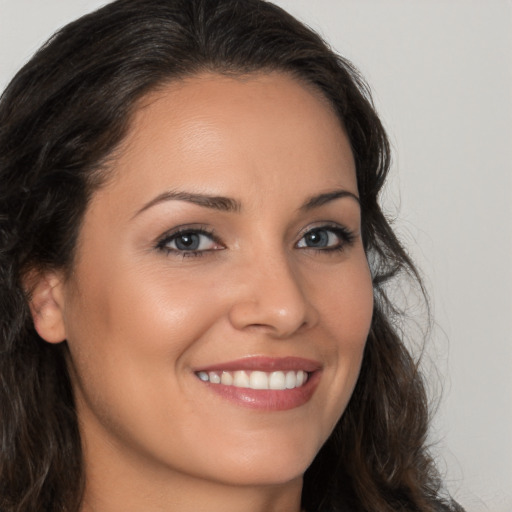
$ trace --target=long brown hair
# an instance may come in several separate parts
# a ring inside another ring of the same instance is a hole
[[[44,342],[34,331],[23,282],[28,273],[47,269],[71,269],[78,230],[91,194],[100,187],[105,176],[105,163],[123,138],[139,98],[167,82],[203,71],[240,75],[257,71],[284,71],[316,87],[329,100],[346,129],[355,159],[362,212],[363,238],[373,277],[375,309],[360,376],[351,401],[334,431],[304,476],[303,505],[308,512],[335,511],[423,512],[457,510],[457,506],[441,498],[439,477],[425,447],[429,415],[422,376],[393,323],[400,314],[386,296],[386,283],[404,273],[417,279],[417,272],[395,236],[377,201],[389,168],[390,152],[386,135],[372,104],[368,89],[352,64],[335,54],[319,36],[279,8],[262,0],[119,0],[68,25],[49,40],[11,82],[0,101],[0,508],[3,512],[56,511],[75,512],[80,508],[84,479],[80,438],[71,386],[65,362],[66,343],[56,346]]]

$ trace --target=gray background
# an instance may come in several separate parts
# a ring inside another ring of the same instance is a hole
[[[512,64],[512,2],[503,0],[279,0],[275,1],[319,31],[342,54],[355,62],[372,86],[375,102],[388,130],[394,149],[393,174],[385,195],[385,207],[391,217],[398,217],[395,227],[422,270],[432,299],[435,323],[429,344],[427,361],[435,361],[437,372],[429,365],[433,395],[443,393],[432,436],[449,489],[470,512],[512,512]],[[0,0],[0,89],[4,88],[14,73],[56,28],[104,3],[98,0]]]

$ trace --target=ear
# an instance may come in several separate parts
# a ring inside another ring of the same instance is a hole
[[[62,276],[56,272],[46,272],[44,273],[34,272],[29,274],[25,280],[27,290],[29,290],[29,304],[35,328],[41,338],[50,343],[58,344],[66,339],[64,316],[64,288]]]

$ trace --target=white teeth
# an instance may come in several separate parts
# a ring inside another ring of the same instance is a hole
[[[268,377],[266,373],[261,371],[252,371],[250,377],[250,388],[255,389],[268,389]]]
[[[232,385],[233,383],[233,377],[231,373],[224,371],[223,370],[221,377],[221,384],[228,385]]]
[[[236,371],[233,375],[233,385],[236,387],[249,388],[250,386],[250,382],[249,377],[245,371]]]
[[[286,373],[286,378],[285,380],[287,389],[292,389],[296,387],[296,383],[297,379],[296,377],[296,373],[292,371],[290,371]]]
[[[214,372],[209,372],[209,381],[212,383],[217,384],[221,383],[221,378],[219,374]]]
[[[271,373],[269,381],[269,388],[273,390],[282,390],[286,389],[286,385],[285,376],[284,372],[280,371],[276,371]]]
[[[226,371],[197,372],[197,375],[200,380],[214,384],[220,384],[237,387],[264,390],[278,390],[293,389],[304,385],[308,377],[308,373],[302,370],[285,372],[281,371],[268,372],[258,371],[245,371],[241,370],[232,372]]]

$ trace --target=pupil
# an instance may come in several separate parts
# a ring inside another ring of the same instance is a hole
[[[328,234],[324,231],[319,230],[317,231],[313,231],[308,234],[306,240],[306,244],[310,247],[326,246],[328,241]]]
[[[199,246],[199,235],[192,233],[186,233],[179,236],[176,240],[176,247],[180,250],[196,250]]]

